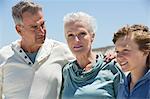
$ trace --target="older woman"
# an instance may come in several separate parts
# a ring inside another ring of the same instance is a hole
[[[150,32],[148,29],[148,27],[141,25],[134,25],[130,26],[126,26],[122,28],[117,32],[114,35],[113,42],[114,42],[117,55],[117,60],[121,66],[123,71],[125,72],[130,71],[130,72],[125,80],[121,84],[118,92],[118,99],[150,99],[150,68],[149,70],[150,62]]]
[[[116,62],[112,61],[108,63],[104,62],[104,59],[102,54],[95,54],[92,50],[91,46],[93,42],[95,35],[96,30],[94,29],[96,28],[95,21],[93,17],[85,13],[81,12],[76,12],[78,13],[71,13],[67,14],[64,18],[64,30],[66,39],[69,47],[72,52],[76,58],[77,59],[69,63],[65,66],[63,70],[63,74],[64,82],[62,88],[62,99],[111,99],[115,98],[117,93],[117,88],[119,83],[123,76],[122,72],[119,69],[116,64]]]

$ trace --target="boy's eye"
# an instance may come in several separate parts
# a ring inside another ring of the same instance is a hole
[[[115,51],[115,53],[119,53],[119,51]]]
[[[125,53],[129,53],[131,51],[127,49],[126,49],[122,51]]]
[[[131,52],[129,51],[131,50],[125,49],[121,51],[116,51],[118,50],[115,51],[117,55],[127,55]]]

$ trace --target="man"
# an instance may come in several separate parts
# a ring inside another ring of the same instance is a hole
[[[64,44],[57,41],[52,40],[46,38],[46,30],[45,23],[41,6],[30,1],[25,0],[27,1],[21,1],[14,6],[12,8],[12,15],[15,23],[15,27],[17,32],[21,37],[21,39],[11,43],[11,44],[0,49],[0,92],[1,98],[8,99],[58,99],[59,94],[61,86],[62,78],[61,70],[64,65],[70,60],[74,58],[73,57],[72,55]]]

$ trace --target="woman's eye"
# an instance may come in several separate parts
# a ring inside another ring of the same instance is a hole
[[[69,34],[68,37],[73,37],[74,35],[73,34]]]
[[[82,32],[79,34],[83,35],[86,35],[86,32]]]
[[[84,32],[80,32],[82,33],[79,33],[79,37],[83,37],[88,33]]]

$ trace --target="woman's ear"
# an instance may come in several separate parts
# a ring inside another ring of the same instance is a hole
[[[93,42],[95,37],[95,33],[92,33],[92,36],[91,34],[92,38],[91,42]]]

